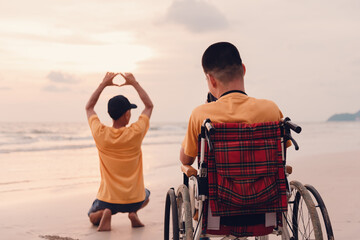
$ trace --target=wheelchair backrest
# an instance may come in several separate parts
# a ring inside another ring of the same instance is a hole
[[[207,166],[208,192],[211,210],[214,216],[230,216],[248,214],[255,214],[271,212],[283,212],[287,210],[286,183],[284,168],[282,139],[283,134],[281,121],[264,123],[247,124],[243,123],[212,123],[215,129],[214,134],[209,137],[213,147],[212,152],[206,144],[204,148],[204,162]],[[199,142],[199,149],[201,152],[201,147]]]

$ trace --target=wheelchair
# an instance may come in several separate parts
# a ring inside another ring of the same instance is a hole
[[[198,143],[198,170],[186,164],[181,167],[184,176],[183,183],[176,189],[170,188],[166,194],[164,224],[164,239],[204,240],[209,239],[252,239],[265,240],[271,238],[286,240],[311,239],[335,239],[328,212],[319,192],[313,186],[308,184],[304,185],[295,180],[288,182],[287,177],[292,173],[292,168],[286,165],[286,149],[292,145],[298,150],[299,146],[292,136],[291,131],[301,133],[301,127],[292,122],[289,118],[276,122],[250,124],[238,123],[213,123],[207,118],[202,125]]]

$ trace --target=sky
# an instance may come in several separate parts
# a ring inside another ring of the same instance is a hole
[[[285,116],[289,116],[294,122],[326,121],[332,114],[345,112],[354,113],[360,110],[360,0],[304,0],[300,1],[284,0],[138,0],[51,0],[13,1],[0,0],[0,122],[86,122],[85,105],[90,96],[102,80],[107,71],[120,72],[132,72],[150,96],[155,106],[152,118],[153,122],[186,122],[193,108],[205,102],[207,91],[207,84],[201,66],[201,58],[205,49],[214,42],[227,41],[236,45],[247,69],[245,77],[245,90],[249,96],[274,100]],[[133,111],[133,116],[138,116],[144,107],[135,90],[131,86],[119,87],[109,87],[104,90],[95,109],[104,123],[111,123],[106,111],[108,99],[117,94],[123,94],[140,107]],[[123,83],[122,79],[118,76],[114,82]]]

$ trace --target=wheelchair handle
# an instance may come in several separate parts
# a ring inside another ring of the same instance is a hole
[[[296,124],[290,121],[292,120],[288,117],[287,117],[283,120],[284,126],[284,139],[285,139],[284,143],[285,145],[283,146],[286,146],[286,142],[289,140],[294,144],[295,150],[299,150],[299,147],[297,143],[291,135],[291,130],[295,131],[296,133],[300,133],[302,130],[302,128]]]
[[[212,125],[210,120],[208,118],[205,122],[205,125],[208,135],[213,135],[215,133],[215,129]]]
[[[211,135],[214,135],[215,133],[215,128],[212,126],[211,121],[210,119],[205,119],[201,127],[201,133],[200,137],[203,139],[205,139],[207,143],[210,150],[211,152],[213,149],[213,145],[211,141]]]
[[[297,133],[299,134],[302,130],[302,128],[296,124],[292,122],[290,118],[288,117],[287,116],[284,120],[285,127],[286,126],[288,127]]]
[[[290,139],[293,144],[294,144],[295,150],[299,150],[299,146],[295,140],[290,136]]]

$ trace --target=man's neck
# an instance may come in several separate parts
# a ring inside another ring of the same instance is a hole
[[[219,98],[225,93],[230,91],[237,90],[244,92],[245,92],[244,81],[242,79],[239,79],[232,81],[224,85],[219,86],[217,94],[218,96],[215,97]]]
[[[126,125],[123,121],[117,120],[115,121],[113,121],[113,126],[112,127],[116,129],[118,129],[126,126],[127,124]]]

